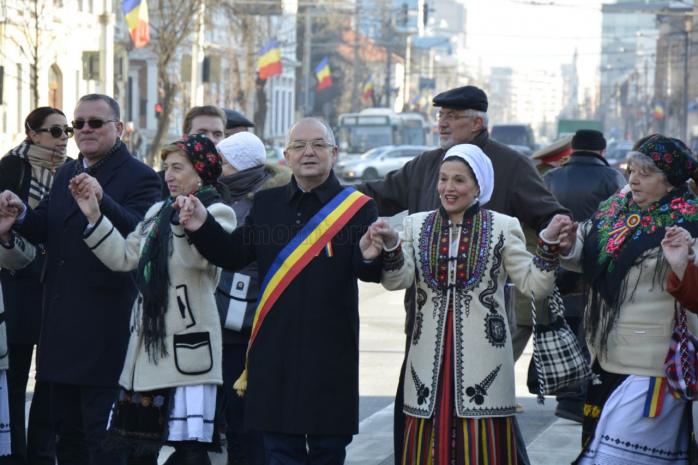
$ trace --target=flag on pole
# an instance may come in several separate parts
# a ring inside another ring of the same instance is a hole
[[[653,111],[654,118],[662,120],[664,116],[664,109],[662,103],[658,102],[655,102],[654,107],[654,113]]]
[[[364,101],[368,101],[371,97],[373,92],[373,84],[372,75],[369,75],[363,85],[363,99]]]
[[[316,74],[318,82],[317,90],[319,91],[332,86],[333,85],[330,73],[330,69],[328,59],[326,55],[318,65],[315,69]]]
[[[272,39],[262,47],[258,59],[258,64],[260,79],[265,80],[268,78],[282,73],[282,69],[280,45],[276,40]]]
[[[146,0],[124,0],[122,3],[122,10],[135,47],[140,48],[144,46],[150,42],[149,21],[148,7]]]

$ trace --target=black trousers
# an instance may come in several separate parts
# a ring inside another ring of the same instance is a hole
[[[118,394],[118,387],[95,387],[81,386],[52,383],[51,388],[51,414],[54,427],[57,436],[56,451],[59,465],[123,465],[126,457],[116,454],[106,454],[102,452],[101,445],[106,435],[108,421],[111,408]]]
[[[29,416],[28,428],[25,435],[25,426],[26,422],[25,411],[26,393],[34,346],[29,344],[8,344],[9,357],[11,361],[10,367],[7,371],[8,395],[10,422],[11,448],[12,452],[10,456],[0,457],[0,465],[55,465],[55,436],[50,417],[50,384],[42,381],[36,382],[32,399]]]
[[[223,344],[223,376],[225,393],[227,400],[225,415],[227,425],[226,434],[228,445],[228,457],[230,461],[244,457],[249,464],[258,464],[262,465],[267,462],[263,436],[261,432],[247,429],[243,424],[245,409],[245,397],[240,397],[236,392],[233,386],[245,367],[247,344]],[[236,455],[232,448],[235,443],[239,443],[242,450]]]
[[[343,465],[346,457],[346,448],[353,439],[353,435],[311,435],[264,432],[264,440],[270,465]]]
[[[211,463],[207,450],[207,443],[203,443],[194,441],[183,441],[174,443],[173,444],[175,452],[166,460],[165,465],[210,465]],[[128,459],[127,465],[158,465],[158,455],[153,455],[144,457]]]

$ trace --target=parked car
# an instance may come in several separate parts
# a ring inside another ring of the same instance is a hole
[[[283,153],[284,149],[282,147],[272,146],[266,146],[267,156],[267,162],[277,163],[280,165],[287,165],[287,161]]]
[[[366,152],[356,159],[350,159],[338,162],[335,166],[335,173],[340,179],[346,183],[375,180],[383,178],[387,173],[400,168],[406,163],[418,155],[426,151],[432,150],[435,147],[408,145],[401,145],[399,146],[384,146],[374,148]]]
[[[621,172],[626,179],[628,178],[626,157],[627,153],[631,151],[634,144],[634,141],[621,141],[610,144],[604,156],[610,166]]]

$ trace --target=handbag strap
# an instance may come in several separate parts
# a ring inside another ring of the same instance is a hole
[[[535,303],[535,293],[531,291],[532,322],[533,324],[533,359],[537,374],[538,382],[538,388],[537,404],[544,404],[544,380],[542,374],[542,370],[539,351],[539,347],[538,332],[536,328],[537,324],[537,311]]]
[[[679,350],[681,361],[681,374],[687,386],[692,385],[692,371],[690,365],[688,350],[688,338],[687,334],[688,330],[687,326],[686,311],[684,307],[677,302],[675,302],[675,324],[679,329]]]

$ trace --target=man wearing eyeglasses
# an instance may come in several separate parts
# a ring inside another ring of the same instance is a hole
[[[486,207],[496,212],[516,217],[524,224],[539,232],[546,226],[555,214],[570,215],[569,211],[560,205],[544,185],[529,159],[510,148],[490,139],[488,129],[488,102],[486,94],[476,86],[465,86],[438,94],[433,100],[433,106],[441,108],[435,115],[439,131],[439,149],[426,152],[411,160],[402,168],[387,174],[384,180],[367,182],[355,187],[360,191],[372,197],[377,203],[380,216],[391,216],[407,210],[409,214],[437,209],[440,204],[437,188],[439,168],[446,151],[456,144],[476,144],[491,160],[494,170],[494,192]],[[403,398],[404,362],[395,403],[395,416],[394,435],[396,464],[400,461],[404,429]],[[413,326],[416,308],[414,286],[405,295],[407,351]],[[525,299],[521,293],[519,298]]]
[[[72,124],[80,153],[77,160],[66,163],[57,171],[50,193],[33,209],[23,204],[13,192],[5,191],[0,196],[0,215],[7,217],[20,213],[12,229],[32,243],[45,243],[47,252],[45,273],[43,323],[38,355],[37,379],[51,382],[51,417],[57,437],[56,453],[59,464],[123,464],[123,457],[106,455],[101,452],[101,444],[105,436],[110,410],[118,391],[118,380],[124,361],[129,335],[129,316],[137,291],[134,273],[112,272],[91,253],[82,237],[89,223],[74,201],[69,189],[70,184],[81,190],[91,186],[97,195],[101,211],[115,223],[115,233],[128,235],[143,218],[147,209],[159,200],[161,188],[158,176],[150,167],[133,158],[120,138],[123,130],[118,103],[107,95],[91,94],[81,98],[76,107]]]
[[[286,186],[258,191],[244,224],[230,235],[217,227],[200,202],[191,196],[180,212],[180,220],[200,253],[214,264],[234,272],[257,259],[260,280],[264,277],[261,294],[279,296],[264,314],[264,305],[257,312],[265,315],[257,331],[253,328],[248,354],[248,380],[245,395],[245,428],[263,431],[270,464],[340,464],[344,462],[346,447],[358,431],[358,364],[359,324],[357,279],[379,283],[383,260],[364,261],[359,250],[361,237],[377,217],[375,202],[351,189],[344,190],[332,171],[338,153],[334,137],[328,125],[312,118],[305,118],[294,125],[287,136],[285,155],[294,176]],[[305,236],[304,231],[315,231],[331,222],[329,242],[320,240],[325,236],[315,233]],[[287,265],[272,274],[277,257]],[[347,223],[332,223],[333,218],[345,218]],[[288,282],[288,286],[281,290],[274,284]]]

